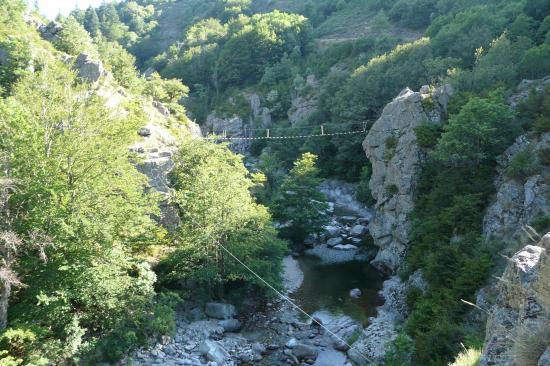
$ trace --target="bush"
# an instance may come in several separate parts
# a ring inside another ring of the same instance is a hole
[[[548,148],[544,148],[540,149],[538,153],[538,157],[541,163],[545,165],[550,165],[550,147]]]
[[[399,193],[399,191],[398,187],[394,184],[391,184],[386,187],[386,191],[388,195],[393,196]]]
[[[538,214],[533,220],[531,224],[535,230],[543,235],[548,232],[550,231],[550,215],[546,215]]]
[[[418,146],[423,150],[427,150],[431,149],[436,146],[438,139],[441,134],[442,130],[441,126],[432,123],[424,122],[419,126],[414,129],[417,141]]]
[[[481,354],[481,349],[469,348],[460,353],[457,357],[454,362],[449,364],[448,366],[477,366],[479,362]]]
[[[505,174],[509,177],[521,179],[531,176],[537,173],[540,169],[540,165],[537,159],[537,155],[533,152],[535,151],[530,147],[528,147],[523,150],[517,153],[510,162],[508,166],[505,171]]]
[[[537,134],[541,134],[545,133],[550,132],[550,116],[543,115],[539,115],[535,120],[533,125],[533,129]]]
[[[370,189],[369,184],[372,173],[372,169],[370,163],[362,168],[356,196],[357,200],[363,203],[368,206],[369,206],[375,203],[375,199],[372,197],[372,193]]]

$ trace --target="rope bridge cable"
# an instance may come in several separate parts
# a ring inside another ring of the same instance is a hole
[[[326,331],[332,336],[344,344],[351,349],[355,349],[360,356],[370,365],[376,366],[377,364],[360,350],[358,348],[351,345],[345,340],[333,332],[317,320],[296,304],[288,297],[283,294],[265,280],[248,266],[237,257],[223,245],[219,243],[216,244],[221,248],[227,253],[236,261],[272,290],[282,299],[286,301],[291,304],[294,308],[298,310]]]
[[[256,130],[254,131],[265,131],[266,135],[265,136],[245,137],[238,136],[236,137],[227,136],[227,131],[223,131],[220,136],[215,135],[211,135],[203,138],[203,139],[213,141],[220,141],[265,140],[274,140],[295,139],[315,137],[336,136],[359,134],[367,132],[366,125],[365,121],[361,130],[354,130],[348,131],[327,133],[325,130],[325,126],[323,125],[311,126],[320,128],[320,133],[316,133],[296,135],[292,135],[274,136],[270,133],[275,130],[289,130],[296,129],[295,127],[285,128],[268,129]],[[246,131],[252,131],[251,129]]]

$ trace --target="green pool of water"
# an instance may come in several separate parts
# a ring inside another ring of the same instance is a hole
[[[292,296],[303,309],[310,314],[319,310],[326,310],[338,314],[345,314],[361,322],[364,326],[368,325],[368,317],[376,315],[376,307],[382,305],[383,301],[377,292],[381,289],[384,278],[381,274],[367,262],[355,261],[325,265],[316,257],[307,255],[297,258],[304,275],[304,280],[302,286]],[[363,295],[357,299],[349,297],[349,291],[354,288],[362,289]]]

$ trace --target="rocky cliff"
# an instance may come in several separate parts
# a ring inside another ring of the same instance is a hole
[[[550,365],[550,262],[548,256],[548,251],[550,247],[550,233],[547,233],[537,244],[526,246],[511,258],[497,286],[499,294],[495,304],[489,310],[484,347],[479,366],[499,365],[503,366]]]
[[[440,124],[453,91],[449,84],[433,90],[426,86],[422,87],[420,92],[414,92],[408,88],[404,89],[394,100],[385,107],[380,117],[373,125],[363,143],[364,150],[372,165],[372,175],[369,186],[376,203],[375,207],[376,211],[374,219],[370,224],[369,229],[376,245],[381,248],[372,263],[377,267],[393,274],[403,261],[409,242],[410,221],[409,216],[412,211],[416,185],[422,163],[426,159],[425,154],[418,146],[414,129],[424,123]]]
[[[537,233],[533,226],[540,230],[546,228],[536,223],[550,215],[550,168],[541,160],[542,152],[550,147],[550,133],[540,135],[532,134],[521,135],[497,160],[499,173],[494,181],[497,193],[493,202],[488,208],[484,217],[483,231],[487,237],[504,244],[503,253],[511,257],[506,262],[504,268],[496,269],[498,280],[494,280],[479,292],[477,298],[477,305],[487,311],[481,317],[486,323],[486,335],[480,366],[499,365],[513,366],[526,365],[550,365],[550,321],[549,317],[550,275],[548,256],[550,241],[550,233],[540,238],[546,231]],[[540,90],[550,82],[549,77],[533,81],[525,80],[521,82],[515,94],[510,97],[510,106],[515,109],[521,101],[526,99],[531,89]],[[528,240],[531,244],[518,251]]]

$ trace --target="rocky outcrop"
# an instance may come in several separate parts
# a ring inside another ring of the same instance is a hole
[[[384,299],[384,305],[378,308],[377,316],[370,319],[370,324],[361,334],[348,353],[349,358],[357,365],[364,365],[365,355],[370,360],[378,363],[383,364],[389,344],[397,338],[400,324],[402,324],[408,315],[408,308],[405,302],[407,294],[411,288],[417,288],[424,292],[428,286],[427,282],[423,278],[421,272],[417,271],[405,282],[401,281],[397,276],[392,277],[384,282],[383,287],[380,293]]]
[[[479,366],[499,365],[504,366],[539,365],[548,365],[545,360],[550,346],[550,290],[548,286],[550,282],[550,263],[547,252],[550,248],[550,232],[535,245],[528,245],[514,255],[510,260],[497,286],[499,294],[495,304],[490,308],[487,324],[485,342]]]
[[[98,60],[94,60],[91,55],[86,53],[82,53],[77,56],[73,68],[77,71],[80,78],[92,84],[98,82],[101,77],[105,75],[105,71],[102,62]]]
[[[518,137],[513,145],[509,147],[497,161],[499,174],[495,182],[497,189],[496,199],[489,207],[484,218],[484,234],[490,237],[494,237],[509,243],[513,243],[519,240],[524,225],[529,225],[538,217],[550,215],[550,169],[541,164],[540,169],[530,176],[526,177],[510,177],[505,172],[514,158],[519,154],[529,150],[535,160],[541,150],[550,147],[550,132],[541,136],[531,135],[523,135]]]
[[[239,139],[245,137],[253,137],[253,128],[266,128],[270,126],[272,121],[271,116],[271,112],[268,108],[262,107],[260,95],[252,93],[243,95],[250,105],[250,115],[244,116],[233,114],[229,115],[215,111],[210,113],[202,127],[203,131],[205,135],[213,133],[218,136],[237,139],[230,141],[230,146],[231,150],[237,153],[244,154],[248,153],[252,141]],[[229,99],[228,103],[235,103],[233,99]]]
[[[314,75],[309,75],[306,80],[304,87],[295,88],[292,94],[291,107],[288,112],[288,119],[291,125],[293,125],[298,122],[305,120],[311,116],[318,108],[318,99],[315,92],[311,92],[320,86]]]
[[[59,33],[62,31],[63,27],[60,23],[53,21],[47,24],[38,24],[37,28],[42,38],[43,38],[48,41],[53,42],[58,41],[59,39]]]
[[[418,93],[406,88],[390,103],[385,107],[380,117],[373,125],[363,143],[365,152],[372,165],[373,171],[369,186],[376,201],[376,211],[374,219],[370,224],[369,228],[376,244],[380,249],[372,264],[387,272],[394,273],[402,262],[409,244],[410,214],[414,208],[413,203],[417,181],[425,155],[416,142],[416,135],[414,129],[423,123],[440,123],[444,115],[450,97],[453,93],[451,86],[445,85],[432,91],[425,85]]]
[[[148,121],[147,125],[139,129],[136,133],[142,138],[129,149],[140,157],[137,167],[139,171],[148,177],[149,181],[149,187],[156,192],[160,193],[163,197],[160,204],[161,215],[158,219],[161,224],[169,230],[173,230],[179,226],[180,220],[177,210],[168,203],[169,197],[171,191],[169,179],[169,174],[172,170],[174,166],[173,157],[178,148],[179,140],[175,137],[179,134],[188,138],[196,138],[202,136],[198,125],[191,121],[187,121],[187,126],[181,125],[173,125],[169,128],[169,124],[170,113],[163,114],[159,107],[163,104],[158,103],[144,103],[142,109],[146,115]]]

